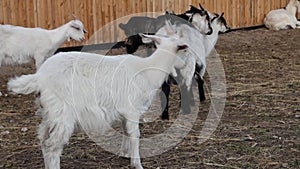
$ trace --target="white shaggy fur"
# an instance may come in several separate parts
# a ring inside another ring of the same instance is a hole
[[[52,30],[47,30],[40,28],[27,28],[18,26],[6,25],[0,25],[0,65],[11,65],[28,63],[34,58],[36,66],[38,69],[42,63],[49,57],[53,55],[56,50],[67,40],[73,39],[77,41],[84,41],[84,33],[86,32],[82,23],[80,20],[75,19],[62,26]]]
[[[25,75],[12,79],[8,83],[8,89],[14,93],[27,94],[35,92],[40,94],[39,101],[43,119],[39,127],[38,137],[41,143],[46,169],[56,169],[60,168],[60,157],[63,147],[68,141],[76,126],[78,125],[86,132],[91,134],[95,132],[101,133],[108,129],[114,121],[121,120],[125,135],[123,139],[121,152],[131,157],[131,165],[138,169],[142,168],[139,152],[139,118],[149,107],[151,103],[154,91],[160,88],[162,84],[179,60],[177,52],[183,51],[187,46],[174,38],[170,38],[165,36],[144,35],[156,42],[157,49],[150,57],[142,58],[133,55],[107,56],[80,52],[60,53],[46,60],[45,62],[35,74]]]
[[[300,28],[300,23],[297,19],[296,17],[297,9],[299,13],[300,11],[300,4],[299,0],[290,0],[285,9],[279,9],[270,11],[265,18],[264,21],[265,26],[271,30],[276,30],[287,29],[294,28],[292,29],[299,28]]]

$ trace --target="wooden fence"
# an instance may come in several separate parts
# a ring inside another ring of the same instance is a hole
[[[211,12],[224,12],[229,25],[233,28],[238,28],[259,25],[263,24],[263,19],[269,10],[285,7],[288,1],[289,0],[0,0],[0,24],[7,24],[18,25],[28,27],[40,27],[48,29],[53,29],[63,24],[72,19],[72,14],[74,14],[82,20],[89,33],[87,36],[88,39],[95,32],[100,29],[105,25],[122,17],[147,12],[147,16],[155,16],[152,12],[158,12],[154,14],[160,14],[164,13],[166,9],[171,10],[177,13],[181,13],[187,10],[190,4],[197,6],[200,3]],[[124,34],[117,28],[118,23],[127,21],[130,17],[126,17],[113,23],[113,28],[108,26],[108,29],[101,32],[99,36],[105,37],[104,38],[103,42],[116,41],[124,38]],[[80,44],[75,42],[64,45],[67,46]]]

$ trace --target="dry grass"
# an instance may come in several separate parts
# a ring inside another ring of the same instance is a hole
[[[300,162],[300,96],[300,62],[299,49],[300,35],[298,30],[274,32],[262,29],[251,31],[241,31],[225,34],[220,37],[217,47],[225,69],[227,84],[227,100],[222,119],[213,135],[203,143],[199,143],[199,135],[202,129],[208,113],[210,104],[210,99],[199,105],[200,111],[192,128],[185,138],[170,150],[159,155],[142,159],[142,163],[145,168],[223,168],[227,169],[246,168],[300,168]],[[36,128],[40,121],[39,117],[35,116],[35,109],[33,105],[33,96],[17,96],[9,95],[0,97],[0,168],[43,168],[43,160],[36,136]],[[70,139],[70,144],[66,146],[61,159],[62,168],[129,168],[129,160],[107,152],[97,145],[84,134],[76,134]],[[170,121],[163,122],[157,117],[151,117],[153,121],[141,124],[142,138],[149,137],[164,131],[174,124],[179,112],[178,99],[178,92],[176,87],[172,87],[177,93],[173,94],[170,108],[172,115]],[[13,76],[32,72],[31,65],[15,67],[1,67],[0,91],[6,93],[5,84],[8,78]],[[166,141],[175,139],[169,135]],[[21,131],[25,126],[28,131]],[[118,143],[111,142],[112,147]],[[207,86],[209,90],[209,81],[206,81]]]

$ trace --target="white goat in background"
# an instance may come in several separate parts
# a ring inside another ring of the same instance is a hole
[[[176,32],[180,39],[184,42],[189,45],[189,49],[185,52],[183,56],[179,56],[183,59],[186,58],[186,63],[185,67],[180,70],[181,73],[184,78],[185,84],[188,89],[191,85],[195,70],[195,63],[202,67],[201,71],[197,72],[202,79],[204,75],[206,70],[206,57],[210,54],[214,47],[218,39],[219,32],[225,32],[230,29],[226,21],[223,16],[225,14],[223,13],[220,15],[216,14],[212,20],[211,25],[214,32],[210,35],[205,35],[195,28],[189,25],[180,23],[172,25],[169,21],[165,22],[166,25],[159,30],[155,35],[163,35],[174,36],[168,32]],[[176,76],[175,70],[171,73]]]
[[[297,20],[296,15],[297,11],[300,12],[300,4],[299,0],[290,0],[285,9],[279,9],[270,11],[265,18],[264,21],[265,26],[271,30],[291,29],[300,28],[300,22]]]
[[[34,58],[37,70],[41,65],[48,57],[52,56],[59,47],[67,40],[73,39],[80,42],[84,40],[84,34],[86,31],[84,28],[83,24],[79,19],[75,19],[62,26],[52,30],[48,30],[40,28],[27,28],[19,26],[7,25],[0,25],[0,65],[9,65],[24,64],[29,62]]]
[[[80,126],[85,132],[90,133],[96,132],[101,133],[108,129],[114,121],[121,120],[125,136],[123,140],[121,152],[123,152],[131,157],[131,165],[138,169],[142,169],[139,152],[139,139],[140,135],[139,126],[139,118],[150,107],[153,97],[153,92],[161,87],[162,84],[174,68],[178,68],[183,67],[184,61],[178,57],[179,53],[185,52],[187,45],[173,37],[150,35],[142,35],[156,42],[157,49],[152,55],[146,58],[141,58],[133,55],[107,56],[95,54],[78,52],[60,53],[46,60],[35,74],[21,76],[11,80],[8,83],[8,89],[18,94],[40,93],[39,101],[43,120],[40,125],[38,136],[41,142],[42,150],[46,169],[56,169],[60,168],[60,157],[63,147],[69,140],[76,126]]]

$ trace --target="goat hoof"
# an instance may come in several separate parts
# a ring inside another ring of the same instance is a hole
[[[169,116],[167,115],[162,115],[161,118],[163,120],[169,120]]]
[[[138,165],[134,167],[136,168],[134,169],[142,169],[144,168],[140,165]]]
[[[130,158],[130,157],[129,153],[124,151],[120,151],[118,154],[119,157],[126,158]]]
[[[164,120],[169,120],[169,115],[168,111],[164,111],[161,116],[161,119]]]
[[[185,114],[190,114],[191,113],[191,109],[189,108],[187,109],[180,109],[180,113]]]

